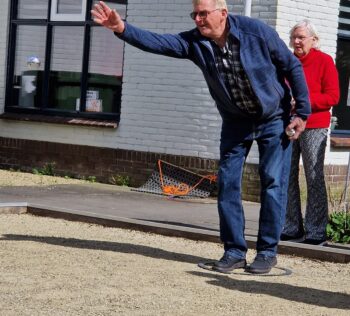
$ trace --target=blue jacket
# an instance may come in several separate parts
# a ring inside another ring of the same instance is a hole
[[[228,18],[230,33],[240,41],[240,54],[241,62],[262,109],[260,117],[256,120],[268,120],[290,114],[291,88],[296,104],[296,114],[304,119],[310,115],[311,111],[307,86],[301,64],[279,37],[275,30],[259,20],[230,14]],[[219,73],[215,63],[215,59],[212,47],[208,38],[202,36],[196,28],[179,34],[158,34],[135,27],[125,22],[125,31],[117,36],[128,43],[145,51],[177,58],[182,58],[191,60],[202,70],[210,92],[217,105],[219,112],[224,120],[233,120],[248,117],[235,104],[226,88],[222,77]]]

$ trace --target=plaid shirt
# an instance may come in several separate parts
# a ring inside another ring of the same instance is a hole
[[[229,36],[225,45],[222,49],[213,42],[212,45],[214,51],[217,67],[233,100],[234,100],[236,105],[244,112],[250,115],[257,115],[260,111],[260,107],[258,99],[253,91],[250,83],[240,61],[239,46],[238,40],[231,36]]]

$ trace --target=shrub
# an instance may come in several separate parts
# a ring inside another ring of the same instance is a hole
[[[53,163],[49,163],[45,164],[43,168],[33,168],[32,172],[34,173],[32,174],[45,175],[54,176],[55,174],[54,169],[55,171],[55,162],[51,162]]]
[[[120,186],[130,186],[130,180],[129,176],[118,175],[114,175],[110,177],[109,182],[112,184]]]
[[[329,222],[327,225],[326,229],[327,237],[331,239],[333,242],[340,243],[350,243],[350,213],[345,211],[337,211],[339,212],[334,212],[330,214],[329,218]]]

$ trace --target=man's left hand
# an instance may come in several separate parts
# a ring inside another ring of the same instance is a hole
[[[306,121],[305,121],[299,117],[296,116],[290,123],[286,128],[286,132],[289,130],[294,129],[295,133],[294,135],[289,137],[290,140],[294,140],[298,139],[301,134],[305,129]]]

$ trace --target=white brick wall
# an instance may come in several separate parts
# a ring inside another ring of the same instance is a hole
[[[198,69],[191,62],[184,60],[179,60],[145,53],[126,44],[125,52],[124,75],[121,124],[118,137],[123,137],[123,148],[130,148],[140,150],[213,158],[217,157],[220,118],[214,105],[208,93],[208,89]],[[160,1],[130,1],[128,8],[128,21],[140,27],[161,33],[170,33],[181,32],[194,26],[188,15],[192,7],[190,1],[186,0],[175,1],[167,0]]]
[[[276,29],[279,33],[282,39],[289,43],[289,29],[299,21],[306,18],[312,21],[320,34],[321,42],[321,49],[325,52],[329,54],[334,58],[336,51],[337,32],[339,8],[339,0],[278,0],[277,17],[277,22]]]
[[[339,0],[278,0],[277,22],[276,29],[279,33],[282,39],[289,43],[289,29],[299,21],[306,18],[312,21],[320,34],[321,44],[321,50],[329,54],[335,59],[336,49],[339,7]],[[331,149],[328,142],[328,147],[327,145],[325,164],[348,164],[348,152]]]
[[[123,90],[120,127],[116,130],[108,130],[96,128],[74,127],[45,124],[1,121],[0,136],[69,143],[104,147],[117,148],[211,158],[218,158],[219,133],[221,121],[200,71],[189,61],[173,59],[142,52],[126,44],[125,50]],[[295,1],[279,0],[253,0],[252,15],[265,21],[281,33],[281,37],[287,41],[289,28],[302,17],[314,18],[315,22],[320,23],[320,31],[325,41],[325,50],[334,55],[335,51],[337,4],[338,0],[320,0],[316,5],[314,0]],[[151,0],[147,1],[129,0],[128,11],[128,22],[161,33],[174,33],[192,28],[193,24],[188,15],[192,9],[191,0]],[[0,38],[0,73],[4,74],[7,34],[7,23],[8,1],[1,1],[0,6],[1,21]],[[244,6],[244,0],[227,1],[231,12],[242,14]],[[0,110],[3,110],[4,88],[4,75],[0,79]],[[257,162],[257,150],[254,146],[248,161]]]

